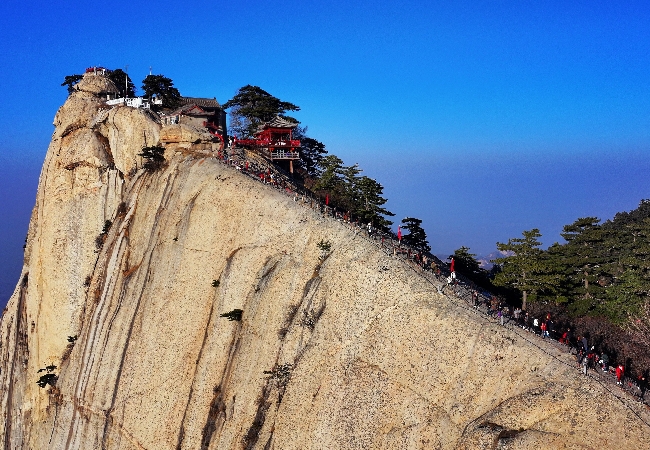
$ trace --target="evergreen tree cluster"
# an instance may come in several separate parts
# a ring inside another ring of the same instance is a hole
[[[127,73],[121,69],[117,69],[108,71],[107,75],[119,90],[119,97],[128,97],[132,98],[136,96],[136,91],[135,85]]]
[[[312,186],[312,190],[321,197],[329,197],[330,202],[357,219],[362,223],[371,223],[373,227],[386,231],[393,223],[385,217],[395,215],[382,206],[388,201],[383,196],[383,186],[375,180],[364,175],[360,175],[362,171],[357,164],[350,166],[345,166],[342,160],[335,155],[330,154],[321,158],[317,164],[318,174]]]
[[[448,260],[454,259],[455,263],[455,271],[465,276],[477,285],[489,290],[493,287],[490,280],[490,276],[489,272],[481,268],[479,263],[476,259],[476,254],[470,253],[470,248],[463,246],[455,251],[454,254],[449,256]]]
[[[539,229],[524,230],[522,236],[509,239],[507,243],[497,242],[497,249],[504,255],[492,261],[495,267],[489,272],[483,269],[467,247],[462,247],[449,256],[455,258],[456,270],[477,284],[509,295],[512,304],[521,301],[523,309],[532,304],[551,305],[565,310],[568,316],[576,318],[589,316],[603,318],[615,325],[627,326],[644,318],[644,311],[650,311],[650,200],[642,200],[636,210],[616,214],[614,218],[603,223],[596,217],[579,218],[571,224],[564,226],[561,235],[565,242],[552,244],[546,251],[541,248],[541,235]]]
[[[499,266],[500,271],[494,278],[494,285],[511,287],[521,293],[524,300],[564,305],[572,316],[580,317],[587,315],[606,318],[614,324],[623,325],[629,320],[637,318],[646,305],[650,297],[650,200],[642,200],[638,208],[630,212],[617,213],[614,218],[603,223],[596,217],[579,218],[573,223],[565,226],[561,234],[566,243],[555,243],[545,251],[540,249],[539,230],[523,231],[523,238],[512,239],[506,244],[497,243],[499,250],[509,252],[510,255],[493,261]]]
[[[617,213],[614,218],[603,223],[596,217],[580,218],[563,228],[564,243],[555,243],[545,250],[541,248],[539,229],[525,230],[520,237],[512,238],[506,243],[496,243],[503,256],[494,260],[492,271],[483,270],[468,247],[462,247],[454,252],[456,271],[483,288],[506,297],[512,305],[520,304],[535,318],[551,312],[555,321],[573,329],[578,334],[589,336],[589,342],[615,359],[625,360],[633,372],[639,373],[650,365],[650,200],[642,200],[634,211]]]

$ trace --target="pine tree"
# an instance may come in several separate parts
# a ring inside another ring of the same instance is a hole
[[[577,315],[583,315],[595,309],[604,295],[602,287],[598,282],[602,276],[606,275],[603,264],[607,261],[602,251],[603,232],[599,224],[600,219],[593,217],[578,218],[573,224],[564,226],[561,236],[568,242],[563,248],[562,254],[565,265],[568,269],[567,277],[572,288],[569,294],[571,298],[571,307]]]
[[[487,271],[481,268],[479,262],[475,259],[476,255],[469,252],[470,248],[463,246],[455,251],[454,254],[449,256],[449,259],[454,258],[455,264],[455,271],[459,272],[475,283],[484,286],[488,286],[488,275]]]
[[[358,193],[358,199],[359,203],[355,209],[355,213],[363,223],[370,223],[375,227],[384,231],[388,230],[392,222],[383,216],[394,216],[394,214],[383,207],[387,200],[382,197],[383,193],[383,186],[375,180],[365,176],[362,176],[355,180],[355,188]]]
[[[343,172],[344,170],[343,161],[335,155],[327,155],[320,160],[318,164],[321,174],[319,178],[313,187],[315,191],[325,191],[331,195],[341,195],[344,189]]]
[[[181,96],[179,90],[173,86],[173,80],[162,75],[149,75],[141,82],[143,83],[142,88],[145,97],[150,98],[157,95],[162,101],[162,108],[174,108],[180,105]]]
[[[62,86],[66,86],[67,88],[68,93],[70,94],[74,91],[74,87],[77,83],[83,79],[83,75],[75,74],[73,75],[69,75],[65,76],[64,81],[61,85]]]
[[[407,217],[401,221],[402,223],[402,228],[410,232],[402,237],[402,242],[420,252],[425,253],[430,252],[431,249],[428,243],[425,231],[421,226],[422,220],[417,218]]]
[[[497,243],[497,249],[508,256],[493,260],[494,263],[500,266],[500,270],[492,281],[495,286],[513,287],[522,293],[522,309],[526,310],[530,294],[536,295],[539,291],[553,289],[558,282],[552,275],[551,268],[540,247],[541,243],[538,239],[541,235],[538,228],[523,232],[523,238],[510,238],[507,243]]]
[[[260,125],[271,120],[278,115],[282,116],[288,111],[300,111],[299,107],[289,102],[283,101],[274,96],[257,86],[246,85],[238,90],[234,97],[223,104],[223,109],[230,109],[231,125],[231,132],[241,137],[248,138],[252,137]],[[289,117],[283,117],[292,121],[299,122]]]
[[[294,138],[300,140],[301,145],[299,149],[300,157],[300,165],[307,175],[315,178],[321,175],[320,167],[319,165],[322,159],[327,152],[323,143],[307,136],[298,136],[294,131]]]
[[[122,70],[118,68],[107,73],[108,78],[110,78],[116,86],[119,91],[120,97],[130,97],[132,98],[136,96],[135,85],[130,78],[127,73]]]
[[[356,215],[358,208],[361,202],[361,194],[358,184],[357,186],[358,176],[362,170],[358,168],[358,163],[351,166],[346,166],[341,169],[341,174],[343,183],[342,196],[342,202],[344,207]]]

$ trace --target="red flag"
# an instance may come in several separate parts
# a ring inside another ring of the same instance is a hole
[[[450,271],[453,273],[455,270],[455,261],[453,257],[451,260],[450,269]]]
[[[329,194],[326,194],[325,204],[328,205],[329,203]]]
[[[401,226],[398,226],[398,231],[397,235],[398,241],[402,242],[401,241],[402,235],[401,230]]]

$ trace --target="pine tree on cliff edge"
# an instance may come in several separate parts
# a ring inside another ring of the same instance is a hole
[[[428,243],[425,231],[421,226],[422,220],[417,218],[407,217],[401,221],[402,223],[402,229],[409,231],[409,234],[404,235],[402,238],[402,243],[411,247],[420,252],[425,253],[430,252],[431,249]]]

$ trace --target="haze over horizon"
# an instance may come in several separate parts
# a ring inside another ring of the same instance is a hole
[[[650,12],[644,3],[578,2],[574,3],[466,2],[325,2],[310,4],[289,0],[277,5],[258,1],[218,4],[194,0],[180,5],[170,2],[116,1],[110,4],[115,14],[106,14],[105,5],[30,4],[9,0],[0,5],[1,73],[4,83],[0,98],[6,112],[0,123],[0,248],[1,252],[0,303],[5,303],[17,282],[22,264],[22,247],[34,202],[39,171],[53,130],[51,119],[68,94],[60,85],[64,77],[94,65],[127,69],[138,89],[149,70],[170,77],[184,96],[215,97],[222,104],[248,83],[302,107],[295,115],[308,129],[308,135],[321,141],[348,166],[358,162],[364,173],[383,184],[388,209],[395,213],[395,226],[405,215],[421,218],[434,254],[449,254],[463,245],[482,256],[495,250],[497,241],[503,242],[531,228],[540,228],[545,246],[560,240],[561,227],[587,215],[610,220],[616,212],[634,210],[642,198],[650,198],[647,180],[650,169]]]

